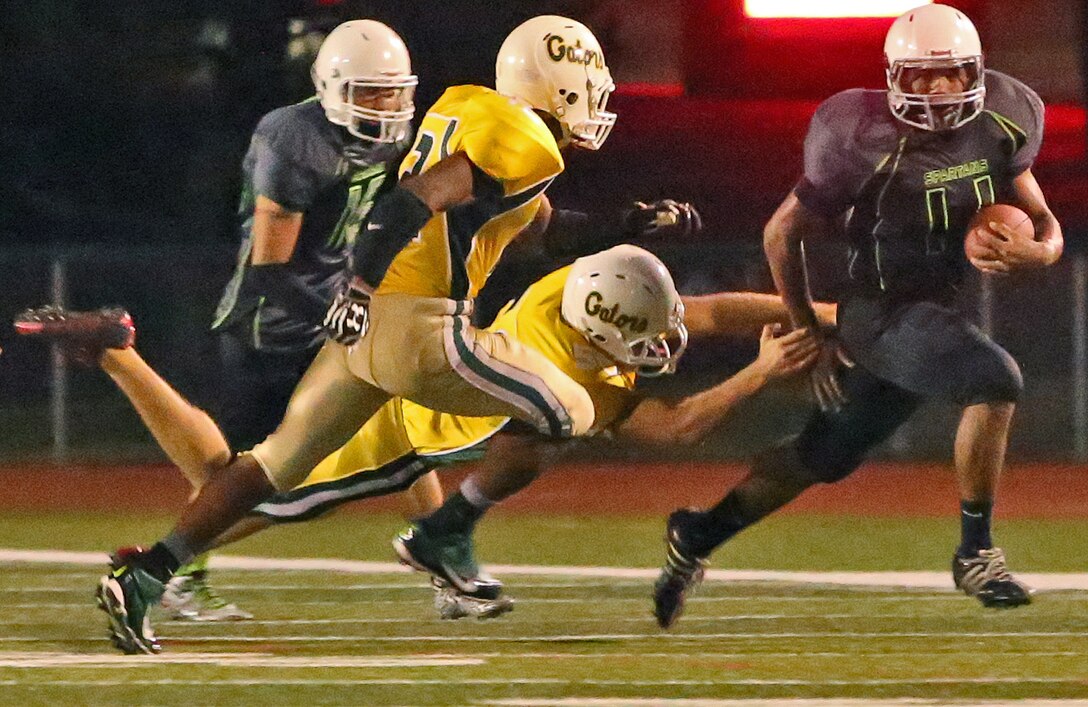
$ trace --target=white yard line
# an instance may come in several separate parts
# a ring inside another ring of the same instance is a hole
[[[25,685],[42,686],[106,687],[123,686],[323,686],[390,685],[552,685],[624,687],[715,687],[720,686],[843,687],[858,686],[863,687],[929,685],[1076,684],[1084,682],[1079,678],[1042,678],[997,676],[973,678],[925,678],[840,680],[764,679],[678,680],[613,680],[538,678],[416,679],[229,679],[85,680],[28,680]],[[0,684],[10,686],[24,684],[16,680],[2,680]],[[918,703],[948,705],[948,700]],[[1019,707],[1026,703],[1018,701],[1013,704]],[[515,704],[528,704],[523,700],[519,699]],[[1043,704],[1063,704],[1058,701],[1047,703]],[[832,704],[844,704],[837,700]]]
[[[831,631],[752,633],[655,633],[573,634],[518,636],[414,635],[410,636],[268,635],[257,636],[224,634],[216,635],[195,635],[170,633],[176,624],[161,625],[160,638],[196,643],[340,643],[344,642],[401,643],[538,643],[581,641],[654,641],[664,643],[675,641],[691,642],[750,639],[837,638],[881,639],[924,638],[944,638],[960,640],[982,638],[1088,638],[1087,631],[1032,632],[837,632]],[[0,636],[0,643],[51,642],[101,642],[98,636],[65,636],[52,639],[46,637]]]
[[[904,587],[951,590],[948,572],[806,572],[759,570],[710,570],[705,577],[711,581],[769,581],[793,583],[875,587]],[[331,571],[359,574],[385,574],[411,571],[396,563],[368,562],[318,558],[281,559],[216,555],[210,563],[213,568],[243,570],[289,570]],[[488,565],[488,571],[500,575],[551,576],[620,579],[653,579],[659,574],[656,568],[581,567],[563,566]],[[91,565],[104,565],[108,559],[104,553],[0,549],[0,562]],[[1028,584],[1040,590],[1088,590],[1088,573],[1026,573],[1018,575]]]
[[[370,656],[366,657],[336,656],[294,657],[274,656],[264,653],[240,653],[236,654],[214,653],[205,654],[187,653],[169,653],[156,656],[135,656],[99,654],[34,653],[1,652],[0,657],[0,668],[97,668],[145,666],[158,666],[172,664],[207,664],[238,667],[299,668],[379,668],[449,667],[481,665],[487,661],[477,657],[425,656]]]
[[[1088,699],[1018,699],[1007,702],[995,702],[988,698],[984,704],[971,699],[840,699],[786,698],[764,699],[679,699],[614,697],[562,697],[558,699],[493,699],[480,705],[517,705],[521,707],[913,707],[940,706],[963,707],[977,706],[996,707],[1088,707]]]

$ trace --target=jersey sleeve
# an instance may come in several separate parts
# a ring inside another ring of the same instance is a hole
[[[263,119],[254,133],[250,147],[253,188],[255,194],[262,195],[288,209],[299,212],[306,211],[314,202],[322,187],[320,177],[316,170],[306,167],[303,160],[310,150],[308,142],[308,126],[301,122],[293,129],[283,120],[271,115]]]
[[[1003,74],[994,74],[988,82],[987,91],[993,91],[993,109],[997,114],[998,121],[1013,139],[1014,152],[1010,164],[1010,169],[1012,176],[1018,175],[1031,167],[1038,155],[1043,141],[1045,109],[1043,102],[1036,92],[1022,82]]]
[[[461,147],[473,163],[488,176],[502,184],[507,196],[553,177],[563,170],[563,161],[553,137],[541,121],[526,109],[501,96],[493,96],[488,100],[478,100],[466,110],[467,124]]]
[[[820,105],[811,120],[804,144],[804,165],[803,176],[794,191],[797,197],[805,207],[827,218],[832,218],[840,214],[850,206],[859,185],[858,170],[851,157],[851,146],[855,143],[854,133],[859,122],[861,107],[861,92],[847,91],[832,97]]]

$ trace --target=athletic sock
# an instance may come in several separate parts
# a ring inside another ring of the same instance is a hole
[[[140,567],[165,584],[182,565],[192,561],[195,556],[184,539],[172,532],[165,538],[156,544],[144,554],[139,556],[138,561]]]
[[[426,530],[436,534],[459,533],[470,533],[475,524],[485,513],[488,507],[493,504],[480,495],[475,500],[483,499],[481,506],[475,504],[466,496],[463,484],[462,489],[448,497],[442,505],[429,516],[420,521],[420,525]],[[470,488],[469,496],[474,495]]]
[[[993,501],[961,501],[961,544],[955,553],[959,556],[965,558],[977,555],[980,550],[993,547],[991,536],[991,518],[993,505]]]
[[[735,491],[731,491],[717,504],[702,514],[697,526],[697,536],[691,546],[697,554],[704,557],[710,554],[714,549],[757,520],[746,518],[739,494]]]

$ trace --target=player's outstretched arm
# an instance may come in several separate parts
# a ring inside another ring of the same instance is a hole
[[[768,323],[763,329],[760,342],[760,354],[754,362],[727,380],[711,388],[680,400],[646,399],[639,402],[629,416],[619,424],[614,431],[617,437],[631,442],[663,445],[692,444],[700,441],[726,418],[738,404],[754,395],[769,382],[798,374],[812,367],[819,352],[817,337],[807,329],[797,329],[781,335],[782,326]]]
[[[647,237],[683,237],[693,235],[702,230],[701,216],[692,204],[669,199],[650,202],[635,202],[619,209],[593,214],[570,210],[553,208],[547,198],[543,197],[541,206],[531,224],[522,233],[519,240],[532,243],[552,258],[570,258],[594,253],[625,242]]]
[[[118,386],[133,405],[142,420],[170,461],[178,467],[194,489],[199,489],[211,473],[226,466],[231,458],[229,446],[221,431],[206,413],[193,405],[167,383],[133,348],[106,349],[99,361],[102,368]]]
[[[779,323],[788,326],[791,322],[790,312],[780,296],[753,292],[723,292],[706,295],[681,297],[685,307],[684,321],[691,338],[716,336],[756,335],[765,325]],[[837,306],[832,303],[812,303],[821,329],[835,327]]]

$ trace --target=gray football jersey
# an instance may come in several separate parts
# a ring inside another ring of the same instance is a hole
[[[934,133],[911,128],[896,120],[889,110],[886,91],[852,89],[835,95],[820,105],[810,123],[804,150],[804,175],[794,192],[806,207],[830,219],[847,213],[846,231],[850,246],[850,278],[861,290],[924,297],[941,297],[957,285],[966,267],[962,243],[971,217],[983,205],[1010,200],[1013,179],[1033,164],[1042,143],[1044,105],[1036,93],[1022,83],[1000,72],[986,71],[984,111],[976,118],[953,131]]]
[[[347,275],[347,259],[357,231],[379,192],[394,181],[392,174],[409,144],[368,146],[349,137],[343,129],[330,123],[316,98],[274,110],[262,118],[254,132],[243,165],[244,183],[238,213],[241,242],[235,274],[228,284],[216,313],[213,329],[246,324],[254,347],[268,351],[291,351],[315,346],[322,338],[320,322],[305,321],[266,298],[249,279],[254,202],[258,193],[289,209],[303,213],[301,232],[289,266],[291,271],[327,302]]]

